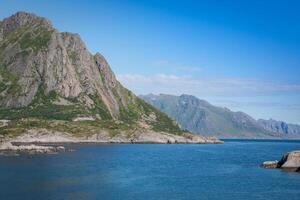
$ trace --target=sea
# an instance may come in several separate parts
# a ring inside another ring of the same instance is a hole
[[[283,171],[279,169],[264,169],[259,166],[265,160],[279,160],[286,153],[293,150],[300,150],[300,141],[274,140],[225,140],[225,144],[86,144],[66,145],[73,151],[50,155],[36,155],[0,156],[0,200],[7,200],[36,200],[59,200],[100,199],[117,200],[121,199],[130,200],[140,199],[167,200],[250,200],[265,199],[280,200],[284,199],[291,200],[300,200],[300,173]]]

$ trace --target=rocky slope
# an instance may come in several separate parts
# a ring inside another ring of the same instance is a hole
[[[264,120],[255,120],[250,116],[242,112],[233,112],[228,109],[214,106],[205,101],[190,95],[185,95],[177,96],[161,94],[157,95],[150,94],[149,95],[140,96],[146,101],[167,114],[179,123],[181,127],[195,133],[210,136],[215,136],[223,138],[300,138],[300,131],[298,132],[296,128],[298,126],[289,126],[293,128],[282,128],[286,130],[284,132],[281,128],[276,129],[273,125],[269,126]]]
[[[19,12],[0,21],[0,119],[9,121],[2,125],[0,135],[7,137],[15,137],[34,130],[49,129],[53,132],[80,134],[94,134],[98,131],[105,130],[109,131],[110,136],[114,137],[122,132],[130,140],[131,135],[136,132],[154,132],[158,134],[168,133],[186,138],[185,133],[166,115],[134,95],[133,93],[122,86],[117,80],[108,63],[100,53],[93,55],[89,52],[78,34],[57,31],[48,20],[29,13]],[[155,137],[151,140],[155,142]]]

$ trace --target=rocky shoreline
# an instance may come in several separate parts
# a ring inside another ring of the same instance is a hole
[[[104,131],[98,134],[95,134],[88,136],[75,137],[74,135],[66,133],[48,131],[47,129],[32,129],[26,133],[16,137],[7,137],[1,139],[0,148],[0,152],[6,152],[6,154],[10,152],[20,153],[21,152],[32,154],[50,154],[62,152],[66,151],[64,144],[71,144],[90,143],[105,144],[109,143],[122,144],[222,144],[223,142],[213,137],[204,137],[187,133],[182,134],[184,135],[175,135],[167,133],[157,132],[152,131],[140,132],[136,132],[129,137],[127,133],[121,133],[112,137],[108,132]]]
[[[16,145],[10,142],[6,142],[1,144],[0,145],[0,155],[18,155],[23,153],[32,154],[55,154],[61,152],[65,152],[66,150],[64,146],[53,146],[45,145],[27,144],[22,144]]]

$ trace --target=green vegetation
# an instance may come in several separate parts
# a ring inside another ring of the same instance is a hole
[[[120,120],[122,121],[113,120],[106,106],[98,95],[90,95],[90,98],[95,102],[95,109],[89,109],[82,105],[74,99],[70,99],[75,104],[69,105],[57,105],[52,102],[56,101],[60,96],[54,91],[50,91],[47,95],[42,84],[40,86],[33,101],[30,105],[26,107],[10,109],[11,108],[0,108],[0,119],[9,119],[13,121],[6,127],[1,129],[0,134],[9,134],[17,135],[22,133],[26,130],[33,128],[45,128],[48,130],[53,131],[66,132],[80,136],[89,136],[87,135],[98,133],[102,130],[107,130],[111,136],[113,136],[120,133],[120,131],[126,131],[129,135],[137,126],[137,122],[147,116],[152,115],[156,116],[156,119],[148,121],[155,131],[160,131],[169,132],[175,134],[182,134],[181,129],[166,115],[155,109],[150,105],[137,97],[133,96],[131,92],[125,89],[121,92],[127,94],[126,99],[128,105],[127,107],[123,106],[120,107]],[[102,119],[94,121],[83,121],[73,122],[72,119],[79,116],[95,116],[98,113]]]
[[[102,72],[100,70],[100,78],[104,86],[108,85],[106,84],[106,80]]]
[[[161,131],[168,132],[180,135],[180,134],[184,133],[183,132],[177,124],[170,118],[165,114],[163,113],[158,111],[157,113],[156,111],[157,121],[152,124],[153,126],[153,130],[156,131]]]
[[[183,132],[177,124],[170,118],[164,113],[163,113],[156,109],[152,106],[144,101],[138,98],[137,101],[143,108],[143,109],[145,112],[146,113],[154,112],[156,117],[156,120],[151,123],[154,131],[161,131],[168,132],[181,135]]]
[[[53,33],[53,30],[49,29],[41,24],[37,24],[39,25],[29,25],[22,27],[19,28],[13,31],[2,41],[0,45],[0,49],[4,49],[5,46],[16,44],[17,41],[19,43],[22,50],[26,50],[27,48],[31,48],[35,53],[42,49],[46,48],[51,38],[51,34]],[[29,52],[24,51],[25,56]]]
[[[112,118],[108,110],[104,104],[99,96],[94,95],[90,95],[90,98],[95,102],[95,108],[91,109],[87,108],[75,99],[68,98],[68,100],[74,104],[72,105],[57,105],[52,102],[58,99],[59,95],[54,91],[50,91],[47,95],[45,93],[43,85],[40,85],[37,92],[35,97],[31,104],[25,107],[17,108],[0,108],[0,119],[9,119],[13,120],[25,118],[34,118],[45,119],[52,120],[50,119],[72,121],[75,117],[82,116],[89,116],[99,114],[103,120],[111,120]]]
[[[12,109],[6,108],[1,108],[0,111],[0,118],[3,119],[17,119],[33,117],[43,119],[48,119],[65,120],[69,121],[73,119],[75,116],[82,115],[86,114],[88,112],[83,108],[75,106],[67,106],[51,104],[46,104],[48,105],[37,105],[33,107],[29,106],[29,107],[16,108]]]
[[[67,50],[67,53],[70,59],[73,64],[76,63],[77,59],[77,53],[75,51]]]
[[[0,46],[1,48],[0,49],[5,49],[3,48],[9,45],[9,44],[13,44],[17,42],[22,35],[30,28],[29,26],[25,26],[15,30],[8,35],[4,41],[3,39],[1,46]]]
[[[95,105],[95,108],[91,111],[95,114],[100,114],[101,118],[105,120],[112,119],[112,118],[109,111],[106,106],[103,102],[100,96],[96,95],[90,95],[90,98],[94,101]]]
[[[32,103],[26,107],[16,108],[0,108],[0,119],[17,119],[33,117],[37,118],[46,119],[68,120],[68,121],[72,120],[75,116],[82,115],[86,114],[88,112],[83,106],[77,105],[70,105],[66,106],[62,105],[56,105],[52,102],[57,99],[59,95],[55,91],[51,91],[46,95],[42,84],[38,89],[38,90],[34,99]]]
[[[48,95],[46,95],[44,90],[44,86],[41,84],[38,89],[34,99],[32,103],[31,102],[31,106],[37,105],[44,104],[46,105],[51,104],[52,101],[57,100],[58,96],[58,94],[54,91],[50,91]]]
[[[8,85],[3,82],[0,82],[0,93],[1,93],[7,89]]]
[[[143,100],[137,97],[133,96],[133,94],[128,90],[120,86],[119,91],[121,91],[122,97],[126,99],[127,105],[128,103],[127,107],[123,106],[121,106],[120,111],[120,119],[125,122],[128,123],[134,123],[139,119],[140,119],[144,116],[148,116],[152,114],[154,114],[157,118],[152,121],[147,120],[152,126],[154,131],[169,132],[175,134],[182,134],[183,132],[177,124],[165,114],[156,109],[151,105],[147,103]],[[118,97],[118,93],[115,90],[114,94]],[[119,100],[119,105],[122,105],[121,100]]]
[[[20,90],[21,89],[19,84],[18,83],[19,78],[15,76],[4,66],[0,66],[0,74],[2,78],[2,81],[0,83],[0,93],[6,91],[6,93],[10,95],[15,96]]]
[[[23,50],[28,48],[32,48],[35,53],[42,49],[46,48],[51,38],[51,35],[53,31],[48,30],[45,28],[41,26],[39,26],[32,31],[34,32],[26,32],[23,36],[20,41],[20,46]]]
[[[135,98],[130,91],[125,88],[121,87],[123,86],[119,86],[113,89],[113,91],[114,95],[117,97],[119,106],[120,108],[120,120],[121,120],[127,123],[134,123],[138,122],[136,121],[141,118],[143,113],[143,109],[136,100],[138,100],[137,98],[133,100],[133,98]],[[125,100],[126,106],[124,104],[123,106],[122,98]],[[120,92],[121,94],[118,93]]]
[[[45,128],[49,131],[58,132],[70,133],[74,136],[81,137],[85,137],[100,133],[102,131],[107,131],[111,137],[112,137],[118,134],[122,131],[131,134],[131,130],[134,130],[134,126],[131,126],[127,124],[115,121],[98,120],[96,121],[82,121],[74,122],[58,120],[52,120],[32,118],[22,119],[14,120],[8,123],[8,126],[2,127],[0,130],[0,135],[7,135],[16,136],[20,135],[26,131],[26,130],[33,129]]]

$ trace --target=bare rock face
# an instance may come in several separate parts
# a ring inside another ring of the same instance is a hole
[[[16,88],[13,94],[6,91],[2,91],[1,105],[8,107],[20,107],[29,105],[33,100],[41,84],[46,94],[52,91],[56,91],[61,97],[68,98],[77,98],[84,103],[94,104],[88,95],[96,95],[101,97],[104,103],[108,108],[112,116],[116,118],[118,115],[118,103],[115,96],[111,90],[119,84],[104,57],[98,53],[94,56],[90,54],[85,45],[77,34],[67,33],[61,33],[54,29],[49,21],[31,14],[20,12],[2,21],[0,28],[2,34],[1,49],[1,63],[11,75],[15,77],[15,82],[9,85]],[[94,105],[87,105],[91,107]]]
[[[1,41],[0,56],[1,69],[0,78],[8,89],[0,90],[0,105],[5,107],[16,108],[31,105],[41,86],[45,95],[54,90],[60,97],[68,99],[76,99],[89,108],[95,107],[95,98],[99,98],[110,116],[115,119],[120,118],[120,107],[127,107],[130,100],[137,98],[130,92],[131,99],[124,97],[123,93],[129,93],[120,84],[116,79],[108,63],[100,53],[93,55],[89,52],[78,34],[66,33],[68,32],[61,33],[54,29],[49,21],[36,15],[22,12],[19,12],[14,15],[3,20],[0,24]]]
[[[292,151],[283,156],[281,160],[279,161],[266,161],[262,163],[262,167],[267,168],[279,168],[288,171],[295,171],[300,172],[300,151]]]
[[[17,12],[16,14],[10,17],[3,20],[3,22],[1,22],[1,29],[2,37],[5,37],[15,30],[28,24],[31,24],[36,22],[43,23],[46,25],[51,26],[51,22],[44,18],[40,17],[39,17],[34,14],[23,12]]]
[[[257,122],[264,128],[269,131],[281,134],[282,135],[292,137],[299,137],[300,133],[300,125],[294,124],[290,124],[282,121],[278,121],[271,119],[267,120],[261,119],[260,118]]]

